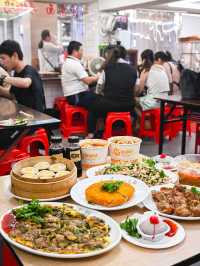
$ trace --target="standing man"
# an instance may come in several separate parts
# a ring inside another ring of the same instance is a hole
[[[94,96],[89,90],[88,85],[94,83],[98,80],[99,76],[89,77],[82,64],[81,65],[81,60],[83,55],[83,51],[82,44],[79,42],[75,41],[71,41],[68,47],[68,56],[64,63],[62,70],[62,86],[64,95],[67,99],[68,102],[72,105],[76,105],[88,108],[88,106],[92,100]]]
[[[23,54],[20,45],[16,41],[12,40],[5,40],[0,46],[0,56],[1,62],[4,68],[9,72],[14,71],[13,77],[2,75],[0,77],[0,86],[3,85],[0,89],[0,94],[14,95],[18,103],[39,111],[44,111],[45,103],[44,98],[42,81],[37,71],[31,66],[24,63],[23,58]],[[6,87],[4,85],[11,85]]]

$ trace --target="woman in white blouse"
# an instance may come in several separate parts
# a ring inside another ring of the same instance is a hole
[[[154,56],[154,63],[151,68],[148,75],[146,83],[147,90],[147,94],[145,96],[141,97],[140,98],[140,105],[142,109],[142,110],[146,110],[155,108],[159,107],[159,103],[155,98],[155,97],[160,95],[160,94],[164,95],[168,95],[168,94],[170,90],[168,77],[166,73],[165,69],[163,66],[165,59],[166,56],[164,52],[157,52]]]
[[[39,64],[40,72],[48,72],[57,71],[55,70],[59,68],[60,61],[59,63],[59,57],[63,50],[63,48],[62,46],[57,44],[54,42],[53,41],[51,36],[49,30],[43,30],[41,34],[41,40],[39,43],[38,48],[38,52]]]

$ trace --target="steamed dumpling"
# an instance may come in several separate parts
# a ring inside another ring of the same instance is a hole
[[[69,171],[59,171],[61,172],[57,172],[55,175],[55,177],[61,177],[69,174],[71,172]]]
[[[57,163],[53,164],[50,166],[50,170],[54,172],[56,172],[65,171],[66,169],[66,165],[62,163]]]
[[[55,175],[53,171],[45,170],[43,170],[41,171],[37,174],[37,177],[40,179],[48,179],[54,177],[54,175]]]
[[[38,163],[34,165],[34,168],[38,169],[39,171],[42,170],[48,170],[50,166],[51,165],[47,162],[38,162]]]
[[[38,170],[36,168],[32,167],[25,167],[20,170],[20,171],[22,175],[27,174],[33,174],[34,175],[38,173]]]
[[[31,173],[26,173],[21,176],[24,178],[30,179],[28,178],[33,179],[37,179],[37,175],[33,173],[29,172]]]

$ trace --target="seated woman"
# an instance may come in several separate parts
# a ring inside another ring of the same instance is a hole
[[[126,62],[124,60],[124,47],[123,49],[119,46],[114,46],[108,50],[107,58],[105,63],[103,66],[103,70],[105,74],[105,81],[103,90],[102,95],[96,95],[94,100],[90,107],[90,110],[93,111],[93,116],[94,120],[90,124],[89,132],[92,133],[88,136],[93,137],[96,129],[96,122],[99,117],[105,117],[108,112],[122,112],[133,111],[134,105],[134,88],[136,81],[137,77],[137,73],[135,69]]]
[[[147,110],[159,107],[159,102],[154,98],[160,94],[164,94],[168,95],[169,91],[170,91],[169,82],[166,72],[163,66],[166,56],[164,52],[157,52],[155,55],[154,59],[154,63],[151,68],[148,75],[146,83],[147,89],[147,94],[139,99],[140,105],[142,109],[143,110]]]
[[[152,50],[148,49],[146,50],[144,50],[141,55],[142,63],[138,68],[139,76],[138,83],[136,87],[136,95],[139,96],[146,94],[146,88],[147,90],[146,84],[150,69],[153,64],[154,60],[154,55]]]

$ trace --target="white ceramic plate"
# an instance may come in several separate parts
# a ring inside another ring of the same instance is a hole
[[[66,254],[50,253],[37,250],[24,246],[23,245],[18,243],[11,239],[8,235],[2,228],[2,221],[5,215],[11,212],[11,210],[2,215],[0,219],[0,232],[1,234],[8,242],[16,247],[21,249],[29,253],[35,254],[37,255],[55,258],[74,258],[72,259],[78,258],[89,257],[98,255],[106,252],[118,245],[121,239],[121,231],[119,225],[110,217],[102,213],[79,206],[78,205],[68,204],[69,205],[74,207],[80,212],[88,216],[89,215],[97,217],[103,220],[104,220],[105,223],[109,225],[110,229],[110,244],[106,247],[103,249],[94,251],[94,252],[85,253],[77,254]],[[56,206],[62,205],[64,203],[52,202],[50,203],[41,203],[42,205],[46,204]]]
[[[90,177],[94,177],[96,176],[96,172],[103,169],[108,166],[110,166],[110,164],[105,164],[107,165],[104,165],[93,167],[87,170],[86,174],[90,179]],[[159,169],[162,169],[165,173],[168,177],[169,178],[169,182],[167,183],[171,183],[175,184],[178,180],[178,176],[177,174],[172,172],[168,170],[163,169],[160,166]]]
[[[180,224],[173,221],[178,227],[177,233],[172,237],[168,237],[166,236],[162,239],[158,241],[154,242],[146,240],[145,240],[141,238],[138,239],[129,235],[128,234],[125,230],[121,230],[122,232],[122,237],[132,244],[145,248],[152,249],[163,249],[167,248],[172,247],[180,243],[184,240],[185,236],[185,231],[183,227]],[[136,218],[140,219],[140,216],[139,215],[135,216],[135,215],[129,218]]]
[[[112,174],[114,175],[103,175],[95,176],[95,177],[82,180],[74,185],[71,190],[71,197],[75,202],[88,208],[99,210],[104,210],[110,211],[124,209],[131,207],[138,204],[144,200],[148,195],[150,191],[146,184],[143,182],[135,178],[128,176],[118,175]],[[85,196],[85,191],[88,187],[94,183],[99,182],[106,180],[120,180],[128,183],[133,185],[135,188],[135,192],[132,197],[129,201],[119,206],[113,207],[107,207],[99,205],[93,204],[88,203]]]
[[[151,193],[150,193],[147,198],[143,201],[144,206],[148,209],[152,211],[156,211],[161,215],[172,219],[183,220],[189,220],[191,221],[196,220],[200,220],[200,217],[185,217],[173,215],[166,214],[161,212],[158,210],[156,205],[152,197]],[[168,187],[171,188],[175,185],[171,184],[165,184],[167,185],[155,186],[150,188],[151,191],[160,191],[160,188],[164,187]],[[187,186],[185,187],[191,188],[191,186]]]

